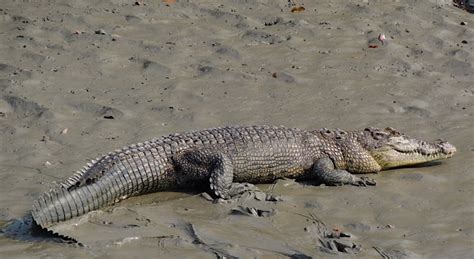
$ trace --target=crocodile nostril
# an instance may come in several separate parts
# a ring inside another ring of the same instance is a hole
[[[444,142],[442,145],[442,149],[445,154],[451,155],[457,152],[457,150],[455,146],[447,142]]]

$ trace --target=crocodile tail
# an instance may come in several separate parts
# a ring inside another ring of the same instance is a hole
[[[127,197],[176,186],[175,179],[171,177],[166,178],[164,171],[167,167],[163,153],[159,158],[160,162],[155,163],[153,154],[150,150],[150,142],[140,143],[114,152],[96,160],[93,160],[82,169],[50,190],[41,195],[33,204],[32,216],[36,223],[45,229],[56,223],[64,221],[113,204]]]
[[[33,204],[32,216],[36,223],[43,228],[47,228],[52,225],[59,222],[64,221],[114,203],[121,195],[113,190],[116,190],[109,179],[102,179],[94,183],[82,186],[73,190],[69,190],[61,186],[58,186],[41,195]]]

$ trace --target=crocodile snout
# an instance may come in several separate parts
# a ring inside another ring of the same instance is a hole
[[[454,155],[457,151],[456,147],[453,145],[447,142],[440,142],[442,143],[438,144],[442,150],[443,153],[449,156],[450,156]]]

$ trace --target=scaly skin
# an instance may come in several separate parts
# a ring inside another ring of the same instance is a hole
[[[267,183],[283,177],[294,178],[298,180],[314,180],[331,185],[349,184],[363,186],[376,184],[372,179],[352,175],[360,173],[375,173],[388,168],[427,162],[451,157],[456,151],[454,146],[446,142],[432,144],[410,138],[391,128],[383,129],[370,128],[360,131],[349,131],[324,129],[309,131],[293,128],[262,126],[245,126],[218,128],[166,136],[118,150],[93,161],[69,178],[41,196],[34,202],[32,214],[37,224],[45,228],[60,222],[115,203],[128,197],[158,191],[192,187],[197,185],[208,186],[214,195],[221,198],[230,198],[246,189],[237,183]]]

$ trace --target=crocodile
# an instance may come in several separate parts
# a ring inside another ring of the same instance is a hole
[[[386,169],[423,163],[448,158],[455,154],[456,148],[451,144],[441,140],[431,143],[409,137],[390,127],[382,129],[370,127],[362,130],[346,131],[339,129],[327,129],[305,130],[280,126],[235,126],[215,128],[169,135],[125,147],[93,160],[66,180],[59,182],[33,202],[32,217],[41,228],[47,228],[58,223],[113,204],[128,197],[159,191],[197,187],[206,187],[215,198],[229,199],[244,192],[248,183],[268,183],[280,178],[289,178],[306,181],[315,181],[329,185],[340,185],[347,184],[359,186],[375,185],[375,181],[367,177],[354,175],[372,173]]]

